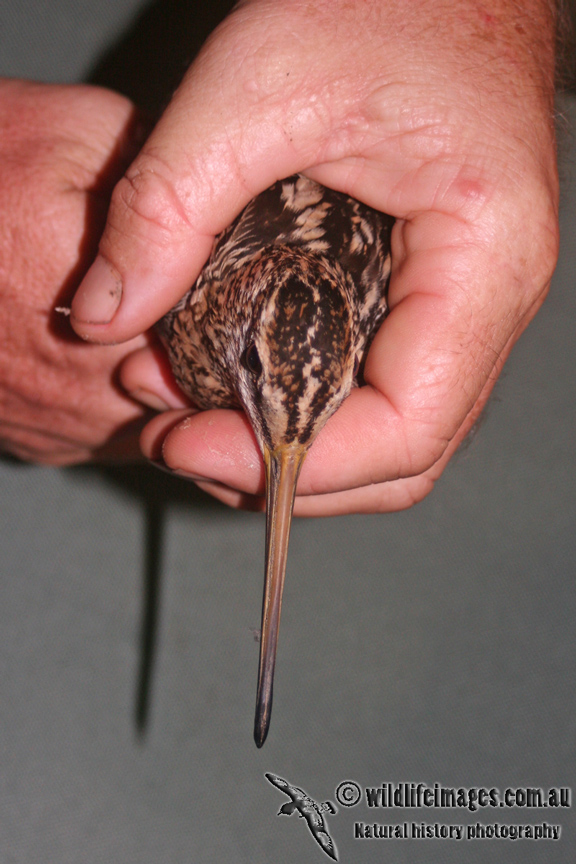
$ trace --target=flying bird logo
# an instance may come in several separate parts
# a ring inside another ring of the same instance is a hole
[[[336,807],[329,801],[319,804],[300,788],[290,784],[285,780],[271,773],[265,773],[266,779],[273,785],[292,799],[283,804],[277,815],[291,815],[294,811],[298,812],[299,817],[304,818],[313,837],[327,855],[333,860],[338,861],[337,850],[333,841],[326,828],[324,818],[322,814],[327,813],[336,814]]]

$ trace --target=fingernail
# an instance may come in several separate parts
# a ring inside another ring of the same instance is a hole
[[[148,459],[149,464],[162,471],[169,474],[173,474],[175,472],[167,466],[163,459],[159,458],[154,459]]]
[[[169,467],[163,459],[148,459],[149,463],[160,470],[164,472],[187,480],[204,482],[207,483],[214,483],[214,481],[208,478],[183,471],[179,469],[173,469]]]
[[[134,399],[155,410],[163,412],[171,409],[171,406],[156,394],[142,387],[138,387],[130,391],[129,390],[129,395]]]
[[[187,472],[183,470],[179,469],[173,469],[172,473],[177,476],[187,480],[190,480],[195,482],[214,483],[216,482],[212,479],[199,475]]]
[[[107,324],[112,320],[119,306],[122,296],[122,281],[119,273],[100,254],[95,260],[82,282],[72,303],[72,317],[80,323],[95,324]]]

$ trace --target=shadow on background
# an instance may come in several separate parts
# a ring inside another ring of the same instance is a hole
[[[141,616],[138,651],[139,659],[134,701],[134,723],[137,736],[142,739],[146,734],[151,702],[154,668],[157,651],[158,626],[161,607],[161,595],[166,515],[169,508],[177,506],[189,509],[191,519],[197,511],[218,513],[227,508],[215,499],[203,492],[194,483],[172,476],[143,463],[130,465],[91,465],[69,468],[70,472],[85,478],[94,475],[128,496],[140,502],[144,517],[144,537]]]
[[[153,118],[158,116],[170,99],[189,65],[210,33],[230,11],[234,4],[231,0],[214,0],[210,3],[200,0],[159,0],[146,7],[100,58],[88,75],[88,82],[109,88],[127,96],[142,110]],[[90,466],[71,470],[83,472],[93,471],[110,483],[140,501],[145,515],[145,552],[142,578],[143,594],[140,636],[140,658],[134,710],[136,731],[139,736],[145,735],[149,713],[160,609],[164,535],[167,507],[177,505],[198,509],[219,511],[222,506],[191,483],[166,475],[145,465],[112,467]]]
[[[88,82],[110,88],[126,95],[141,109],[156,118],[166,105],[189,65],[210,33],[230,11],[235,4],[230,0],[213,0],[209,3],[204,0],[160,0],[147,6],[96,64],[88,77]]]

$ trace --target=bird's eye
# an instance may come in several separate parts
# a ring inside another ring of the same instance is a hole
[[[242,360],[245,367],[255,376],[259,376],[262,371],[262,363],[257,349],[254,343],[251,343],[244,352]]]

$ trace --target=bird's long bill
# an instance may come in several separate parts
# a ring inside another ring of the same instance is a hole
[[[271,713],[273,693],[273,683],[281,608],[291,522],[297,481],[308,448],[300,446],[286,445],[273,451],[265,449],[264,456],[266,471],[267,505],[266,522],[266,568],[262,615],[258,685],[254,734],[256,745],[261,748],[267,736]]]

